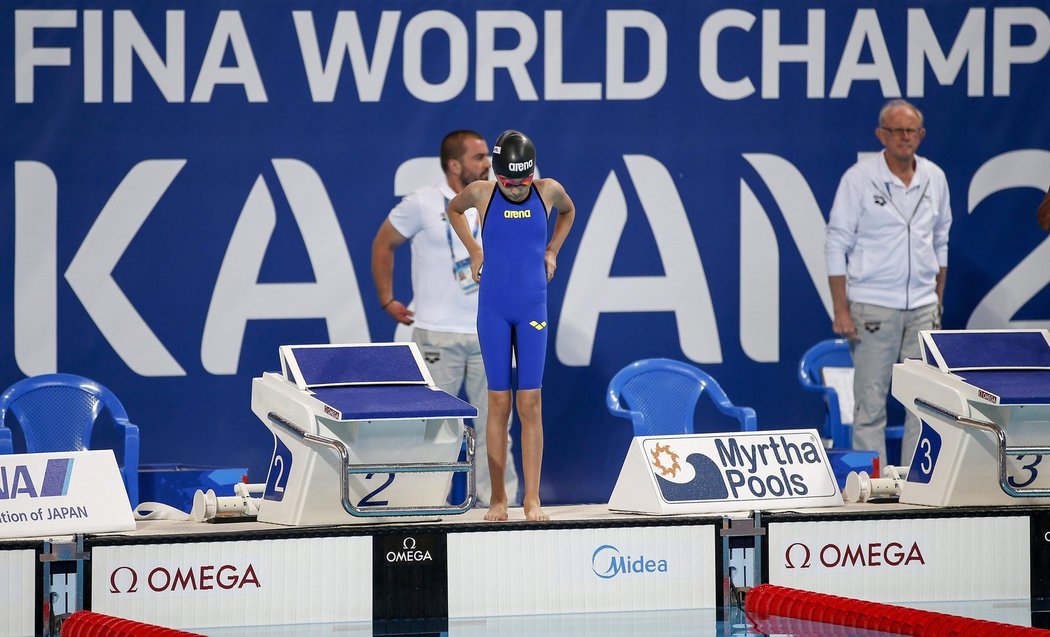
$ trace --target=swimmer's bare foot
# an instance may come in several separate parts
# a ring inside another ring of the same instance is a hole
[[[524,508],[525,516],[527,521],[548,521],[551,517],[540,508],[540,503],[538,502],[524,502]]]
[[[491,502],[489,507],[484,516],[485,521],[504,521],[508,520],[507,504],[505,502],[499,503],[495,502]]]

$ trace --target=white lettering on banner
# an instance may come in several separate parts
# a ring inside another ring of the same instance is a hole
[[[527,14],[519,11],[477,11],[476,16],[476,49],[477,63],[476,96],[477,101],[494,101],[494,78],[497,67],[507,69],[519,100],[536,101],[538,96],[525,64],[534,56],[538,42],[537,28]],[[517,46],[511,49],[497,49],[495,42],[496,29],[510,29],[517,32]]]
[[[113,13],[113,101],[117,103],[132,103],[133,55],[138,59],[168,102],[183,102],[185,98],[185,49],[181,44],[185,38],[185,20],[183,11],[166,11],[166,54],[162,59],[131,11],[119,10]],[[96,88],[92,91],[98,98],[89,101],[101,102],[101,76],[94,82],[85,82],[85,92],[90,85]],[[101,19],[90,28],[85,23],[85,32],[96,28],[101,29]],[[101,71],[101,62],[95,66]],[[101,54],[100,46],[97,54]]]
[[[221,266],[205,324],[200,357],[205,368],[214,374],[235,374],[247,320],[324,317],[332,342],[369,342],[370,338],[355,272],[328,194],[316,172],[303,162],[280,158],[272,163],[297,223],[315,274],[315,283],[257,284],[263,256],[274,226],[274,204],[261,177],[249,195]],[[185,371],[167,350],[114,279],[112,272],[153,209],[185,164],[185,160],[149,160],[138,163],[119,184],[96,219],[65,272],[66,281],[106,339],[131,370],[143,376],[185,376]],[[52,171],[40,162],[15,162],[15,354],[18,367],[27,375],[55,372],[57,366],[56,231],[58,186]]]
[[[606,100],[644,100],[657,94],[666,82],[668,62],[667,30],[660,18],[651,12],[638,10],[609,10],[606,16]],[[626,33],[628,29],[641,30],[645,34],[648,44],[648,68],[645,77],[635,81],[627,81],[625,65],[626,51]],[[548,90],[547,99],[554,99]]]
[[[342,11],[338,12],[330,40],[326,61],[323,65],[312,11],[292,11],[301,54],[313,102],[330,102],[334,100],[344,58],[344,50],[349,56],[360,102],[376,102],[380,100],[392,53],[400,15],[400,11],[382,11],[371,62],[369,63],[356,11]]]
[[[469,78],[468,59],[468,38],[467,29],[457,17],[449,12],[435,10],[422,13],[413,17],[405,27],[404,38],[403,76],[405,86],[415,98],[428,102],[443,102],[448,101],[459,95],[467,84]],[[423,43],[425,34],[432,29],[442,30],[447,35],[449,62],[449,73],[445,80],[437,84],[430,83],[423,75],[422,67],[424,58]]]
[[[685,208],[665,167],[652,157],[627,155],[624,160],[650,227],[666,274],[660,277],[610,277],[611,265],[626,222],[627,202],[616,173],[610,172],[590,214],[568,280],[556,342],[556,355],[565,366],[589,366],[602,312],[674,312],[683,354],[695,362],[721,362],[721,349],[712,301],[697,244],[682,238],[694,236]],[[325,318],[332,342],[365,342],[370,340],[357,278],[327,191],[317,173],[305,163],[285,158],[272,161],[307,248],[316,281],[311,283],[259,284],[257,277],[274,225],[275,208],[265,181],[259,179],[246,200],[213,291],[201,345],[203,367],[213,374],[235,374],[247,320]],[[106,339],[131,370],[143,376],[181,376],[186,374],[113,279],[114,269],[150,213],[184,166],[186,160],[146,160],[133,167],[113,192],[64,273],[67,282]],[[15,161],[14,352],[19,369],[28,376],[57,370],[57,180],[48,165],[32,161]],[[740,343],[751,360],[775,363],[779,358],[779,245],[767,213],[743,179],[741,183]],[[769,154],[749,153],[742,156],[754,168],[775,200],[829,318],[832,314],[823,260],[824,217],[803,175],[785,159]],[[1045,321],[1011,321],[1023,305],[1050,282],[1050,238],[1018,264],[975,308],[967,328],[1030,327],[1047,325]],[[969,212],[993,193],[1016,187],[1044,188],[1044,175],[1050,172],[1050,151],[1028,148],[990,158],[974,176],[970,186]]]
[[[973,310],[967,322],[967,329],[984,329],[995,328],[1028,329],[1050,327],[1048,320],[1019,321],[1011,320],[1025,305],[1050,283],[1050,239],[1045,239],[985,295]],[[980,203],[995,193],[1014,188],[1034,188],[1042,192],[1046,186],[1046,175],[1050,173],[1050,150],[1031,149],[1004,153],[985,162],[977,171],[971,181],[968,196],[968,212],[972,214]]]
[[[871,80],[879,82],[883,97],[898,97],[902,94],[894,72],[888,48],[876,12],[872,9],[859,9],[856,14],[830,91],[830,98],[844,98],[848,97],[852,83],[858,80]],[[865,50],[869,51],[873,59],[872,63],[862,63],[861,58]]]
[[[214,374],[235,374],[248,319],[325,317],[331,342],[371,342],[354,268],[332,204],[320,177],[309,165],[293,159],[274,159],[273,165],[299,228],[315,275],[315,283],[257,283],[276,220],[274,203],[262,177],[258,178],[247,199],[228,246],[212,296],[202,338],[201,359],[205,369]]]
[[[239,11],[224,10],[220,12],[212,33],[190,102],[209,102],[216,84],[242,84],[249,102],[267,102],[267,97]],[[221,64],[229,44],[237,64],[232,67],[226,67]]]
[[[538,52],[540,27],[535,17],[523,11],[475,11],[473,35],[463,18],[447,11],[430,10],[409,16],[402,35],[403,82],[410,95],[424,102],[446,102],[459,97],[469,84],[471,36],[474,45],[475,101],[493,101],[496,70],[507,71],[519,101],[541,100],[527,66],[538,53],[543,56],[543,100],[643,100],[655,96],[665,85],[669,52],[667,26],[656,14],[642,10],[610,10],[605,12],[605,93],[600,82],[564,82],[565,43],[576,35],[564,32],[563,10],[543,11],[543,52]],[[739,9],[716,10],[699,25],[699,55],[697,71],[701,86],[711,95],[722,100],[741,100],[756,93],[752,77],[723,78],[718,67],[719,57],[742,47],[760,47],[761,98],[780,99],[782,64],[805,64],[807,99],[824,99],[827,67],[836,68],[827,98],[846,98],[855,82],[877,82],[884,98],[902,94],[881,23],[900,19],[897,11],[858,8],[855,12],[842,53],[826,50],[826,9],[806,9],[806,34],[800,44],[796,34],[781,34],[781,9],[761,10],[760,36],[751,33],[759,17]],[[1042,7],[1000,7],[993,9],[989,34],[985,8],[971,8],[954,34],[945,27],[935,30],[925,9],[907,8],[907,45],[897,66],[905,68],[907,97],[924,97],[926,61],[941,87],[957,82],[963,62],[967,62],[967,96],[984,96],[986,39],[991,42],[992,95],[1009,96],[1013,67],[1041,63],[1050,51],[1050,18]],[[133,102],[132,63],[137,58],[167,102],[185,102],[186,60],[200,57],[187,52],[187,41],[203,40],[185,34],[185,10],[165,11],[165,53],[162,58],[148,32],[129,9],[112,10],[112,29],[104,29],[105,11],[82,11],[82,68],[85,104],[103,101],[104,35],[112,32],[113,102]],[[380,101],[397,39],[401,11],[382,11],[369,58],[357,11],[337,11],[327,52],[323,64],[316,25],[312,11],[291,11],[307,84],[314,102],[333,102],[340,82],[344,51],[349,57],[360,102]],[[210,103],[216,84],[241,85],[250,104],[269,101],[240,10],[219,10],[189,101]],[[74,50],[68,46],[36,46],[38,29],[78,29],[78,11],[66,9],[42,10],[15,10],[15,103],[33,103],[36,97],[38,67],[73,67]],[[642,80],[625,80],[626,29],[641,30],[648,42],[648,67]],[[443,47],[449,61],[448,76],[436,84],[423,77],[422,62],[435,54],[424,49],[424,38],[432,31],[442,31],[444,38],[426,38],[428,47]],[[509,49],[496,47],[496,30],[515,30],[516,45]],[[49,82],[69,83],[68,72],[52,71],[45,76]],[[600,70],[574,64],[577,73],[601,76]],[[728,30],[742,31],[744,37],[720,37]],[[235,65],[221,65],[228,49]],[[946,56],[941,42],[952,43]],[[872,61],[860,61],[868,50]]]
[[[1042,60],[1050,49],[1050,21],[1045,10],[1040,8],[1019,7],[1015,8],[995,8],[993,12],[993,96],[1010,96],[1011,68],[1014,64],[1030,64]],[[1016,27],[1029,26],[1035,33],[1030,44],[1013,46],[1012,35]]]
[[[57,203],[58,185],[54,174],[44,163],[28,161],[15,162],[15,189],[14,304],[13,311],[15,338],[14,353],[20,369],[28,376],[57,371]]]
[[[908,32],[906,56],[908,97],[925,96],[924,61],[928,61],[940,85],[949,86],[957,80],[963,61],[968,61],[967,95],[983,96],[985,52],[985,9],[971,8],[956,35],[947,57],[940,48],[925,10],[912,8],[907,12]],[[806,97],[812,99],[824,98],[825,60],[829,58],[825,40],[825,9],[807,10],[808,35],[805,43],[785,45],[780,40],[780,10],[762,10],[762,98],[773,99],[780,98],[780,64],[801,62],[807,66]],[[995,9],[993,15],[993,95],[1009,95],[1012,65],[1040,63],[1050,50],[1050,20],[1043,9],[1029,7]],[[860,80],[878,81],[884,97],[900,97],[900,84],[896,76],[877,12],[871,9],[857,9],[828,97],[845,98],[853,82]],[[748,75],[731,80],[722,77],[718,69],[719,37],[727,28],[750,32],[755,21],[754,14],[736,9],[727,9],[712,13],[701,26],[699,72],[701,84],[711,95],[725,100],[743,99],[755,93],[754,83]],[[1028,26],[1036,33],[1029,44],[1014,45],[1013,26]],[[872,63],[860,63],[864,49],[871,51]]]
[[[113,278],[112,274],[118,262],[153,209],[185,164],[185,160],[152,160],[141,162],[131,169],[111,195],[66,270],[65,277],[70,286],[99,329],[130,368],[142,376],[184,376],[185,372],[147,324]]]
[[[751,359],[760,362],[775,362],[779,360],[779,342],[780,326],[779,248],[769,216],[747,185],[741,179],[740,334],[741,346]],[[825,218],[805,178],[797,168],[782,158],[771,154],[745,153],[744,157],[760,176],[776,202],[817,293],[829,317],[833,317],[833,308],[827,278],[824,254]]]
[[[712,95],[722,100],[738,100],[752,95],[755,91],[754,83],[746,77],[734,80],[727,80],[722,77],[718,69],[719,51],[719,37],[724,30],[731,27],[749,32],[755,21],[755,16],[748,12],[736,9],[725,9],[716,12],[707,18],[701,27],[699,39],[699,75],[702,86]]]
[[[562,11],[544,11],[544,93],[547,100],[601,100],[601,82],[581,82],[571,83],[563,81],[563,40]]]
[[[77,24],[77,13],[73,10],[16,10],[15,15],[15,103],[33,103],[35,87],[35,69],[39,66],[70,66],[71,54],[70,49],[62,47],[36,47],[35,42],[35,31],[39,28],[75,28]]]
[[[941,85],[951,85],[958,76],[963,63],[968,60],[967,73],[967,95],[973,97],[984,96],[984,53],[985,9],[970,9],[947,56],[943,52],[938,43],[937,37],[925,11],[918,9],[908,9],[908,27],[907,90],[909,96],[924,96],[925,69],[924,62],[929,62],[931,70]]]
[[[163,59],[132,12],[127,10],[115,10],[112,17],[113,102],[133,102],[132,75],[133,58],[137,57],[167,102],[178,103],[185,101],[185,63],[186,57],[185,12],[173,10],[165,12],[165,31],[166,51]],[[218,13],[191,98],[191,102],[209,102],[216,84],[241,84],[249,102],[267,102],[267,96],[239,11],[224,10]],[[35,68],[39,66],[70,66],[70,48],[34,46],[34,31],[39,28],[73,28],[77,26],[76,12],[68,10],[15,10],[16,34],[15,47],[16,103],[31,103],[35,101]],[[103,52],[103,12],[96,10],[84,11],[83,36],[83,75],[85,104],[102,102]],[[221,64],[228,47],[232,52],[235,65],[229,68]]]
[[[626,154],[624,160],[652,232],[665,274],[659,276],[614,277],[610,275],[614,257],[627,219],[627,203],[621,186],[614,172],[606,179],[586,225],[567,285],[556,338],[556,352],[561,363],[568,366],[586,366],[590,364],[600,315],[604,312],[674,312],[682,351],[693,361],[720,364],[722,356],[714,310],[702,262],[695,241],[681,239],[695,236],[674,182],[666,168],[653,157]]]
[[[775,99],[780,97],[780,65],[785,62],[805,63],[807,71],[807,85],[806,96],[811,99],[823,97],[825,77],[825,10],[811,10],[807,11],[808,43],[784,45],[780,40],[780,10],[762,10],[762,95],[763,99]]]

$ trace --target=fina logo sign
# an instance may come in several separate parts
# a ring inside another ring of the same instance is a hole
[[[730,436],[693,436],[645,440],[646,458],[664,500],[673,503],[707,501],[794,499],[822,497],[834,494],[833,478],[819,439],[809,432],[786,432],[774,434],[738,434]]]
[[[667,559],[652,559],[640,554],[637,558],[630,555],[624,556],[616,546],[605,544],[595,549],[592,555],[592,570],[599,578],[609,580],[621,575],[631,575],[651,573],[668,573]]]

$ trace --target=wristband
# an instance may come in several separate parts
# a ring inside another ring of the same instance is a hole
[[[387,302],[381,306],[381,309],[385,310],[386,308],[396,300],[396,296],[395,298],[392,298]]]

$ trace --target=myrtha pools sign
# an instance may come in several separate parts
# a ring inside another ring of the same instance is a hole
[[[842,505],[841,496],[822,443],[816,432],[811,430],[789,430],[746,433],[673,436],[654,438],[637,437],[633,440],[610,503],[612,509],[661,513],[709,512],[739,510],[757,507],[774,508]]]

